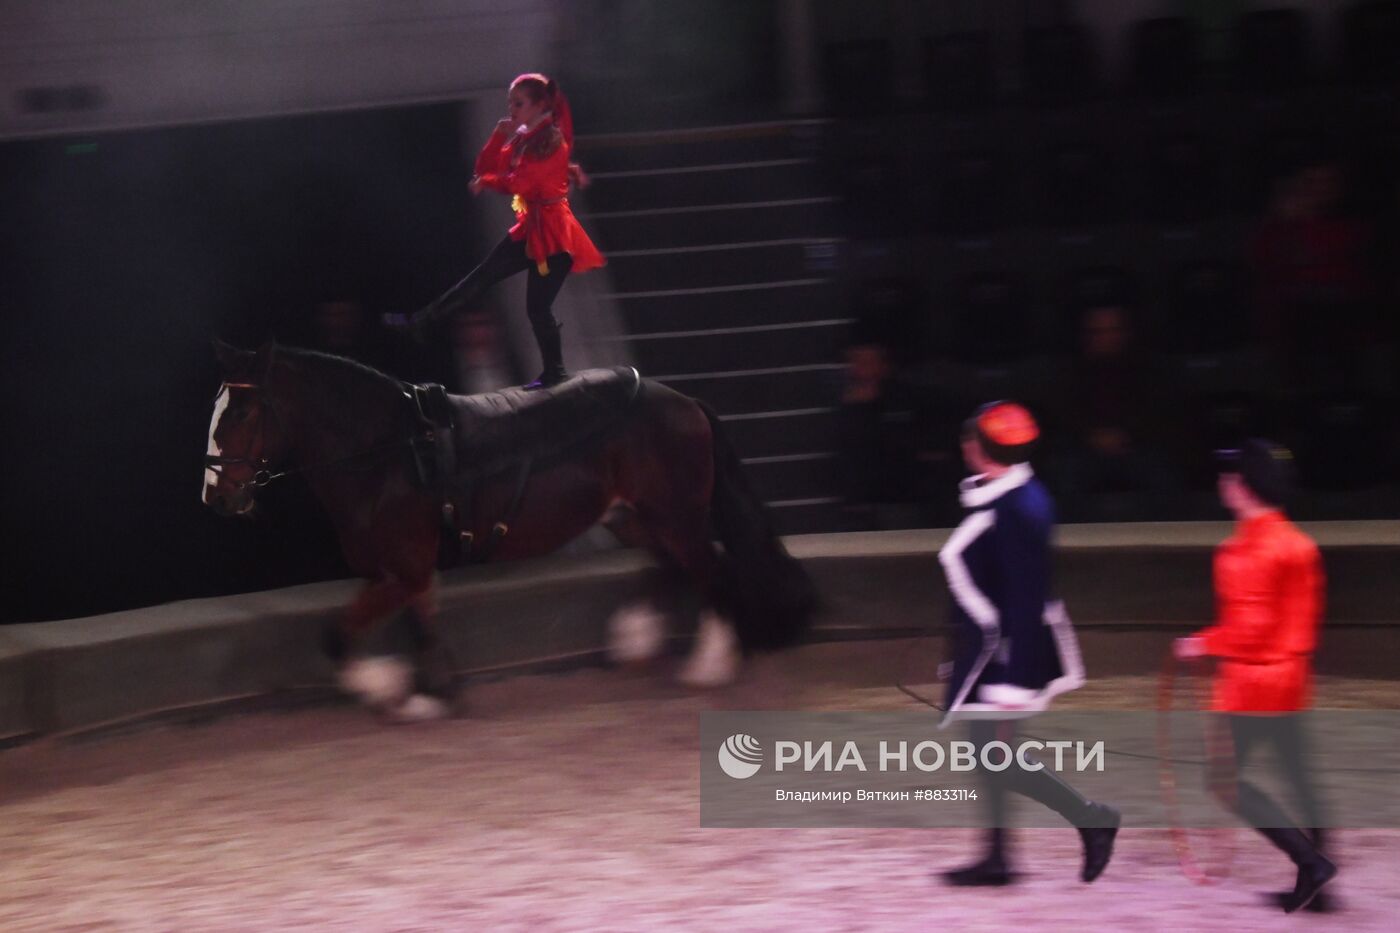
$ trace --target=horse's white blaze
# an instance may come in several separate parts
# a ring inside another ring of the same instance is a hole
[[[412,673],[410,665],[398,658],[380,656],[356,659],[347,663],[339,673],[339,681],[343,690],[358,697],[367,705],[377,707],[393,706],[409,695]]]
[[[210,425],[207,454],[216,457],[221,455],[221,450],[215,439],[220,421],[227,408],[230,392],[227,386],[223,386],[216,400]],[[202,500],[205,504],[209,504],[210,489],[218,483],[218,475],[213,469],[206,467],[204,472],[205,478],[205,483],[202,494]]]
[[[690,686],[703,687],[719,686],[733,682],[737,677],[741,659],[737,636],[731,623],[712,610],[705,610],[701,615],[699,627],[693,649],[679,675],[680,682]]]
[[[622,663],[646,660],[659,654],[664,646],[666,619],[648,600],[638,600],[621,606],[609,619],[609,656],[616,662]]]

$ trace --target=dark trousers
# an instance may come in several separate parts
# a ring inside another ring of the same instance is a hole
[[[1322,808],[1307,765],[1307,744],[1301,714],[1259,716],[1226,714],[1234,744],[1234,774],[1218,770],[1210,775],[1211,792],[1255,828],[1294,828],[1295,824],[1278,804],[1259,788],[1243,778],[1243,774],[1256,749],[1262,747],[1271,748],[1279,768],[1289,784],[1306,825],[1319,829],[1324,825]]]
[[[541,275],[535,262],[526,255],[526,241],[514,241],[507,235],[476,268],[419,314],[416,319],[437,320],[477,300],[486,289],[511,276],[523,271],[528,273],[526,301],[527,314],[536,336],[557,331],[559,326],[552,312],[552,305],[573,265],[573,257],[565,252],[547,258],[548,275]]]
[[[1009,767],[1001,771],[990,771],[981,768],[982,748],[992,741],[1004,742],[1016,752],[1017,721],[973,720],[970,724],[970,739],[977,749],[980,779],[979,794],[984,800],[993,849],[1000,849],[1004,829],[1007,824],[1007,794],[1012,793],[1034,800],[1059,814],[1072,824],[1081,828],[1088,824],[1094,811],[1092,803],[1059,777],[1048,764],[1039,770],[1023,770],[1013,758]],[[998,751],[994,760],[1000,760]]]

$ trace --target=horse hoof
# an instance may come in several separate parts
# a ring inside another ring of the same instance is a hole
[[[728,685],[737,679],[741,660],[736,636],[732,626],[714,612],[703,612],[693,651],[679,673],[678,679],[683,685],[701,688],[710,688]]]
[[[339,673],[339,682],[344,691],[358,697],[365,705],[378,708],[393,707],[402,703],[409,694],[412,681],[412,669],[405,661],[390,657],[371,657],[357,659],[346,664]]]
[[[610,617],[608,625],[610,659],[619,664],[629,664],[655,658],[664,648],[666,618],[647,601],[636,601],[620,608]]]
[[[442,699],[424,694],[412,694],[388,714],[391,720],[398,723],[413,723],[446,719],[451,713],[451,708],[447,702]]]

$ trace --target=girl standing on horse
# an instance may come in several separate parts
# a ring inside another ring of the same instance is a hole
[[[587,179],[578,165],[569,161],[574,131],[567,100],[554,81],[538,73],[522,74],[511,83],[508,94],[508,117],[501,119],[477,159],[470,189],[474,196],[489,188],[513,196],[512,207],[518,219],[504,238],[478,267],[427,307],[412,316],[409,330],[421,342],[427,327],[476,299],[487,287],[524,270],[528,273],[526,309],[544,367],[539,377],[524,388],[536,389],[554,385],[566,379],[559,325],[551,307],[567,276],[602,266],[606,261],[571,212],[568,199],[570,181],[586,187]]]

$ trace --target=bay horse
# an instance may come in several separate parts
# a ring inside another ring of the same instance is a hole
[[[325,646],[346,689],[404,720],[444,715],[452,698],[452,665],[432,622],[436,568],[445,545],[482,542],[476,557],[505,562],[545,554],[583,533],[607,513],[628,518],[612,526],[624,543],[648,547],[662,567],[678,572],[697,588],[702,603],[701,625],[680,679],[704,687],[732,681],[743,653],[788,647],[804,635],[816,602],[810,580],[774,533],[765,508],[752,490],[715,414],[703,403],[628,371],[587,370],[553,389],[439,397],[447,412],[435,426],[425,419],[419,388],[349,359],[270,343],[253,352],[214,342],[223,374],[210,425],[202,501],[223,515],[250,515],[258,488],[289,472],[300,472],[333,522],[348,566],[366,582],[337,625],[327,628]],[[358,655],[366,636],[384,619],[403,611],[414,636],[414,678]],[[612,621],[612,653],[617,660],[637,660],[659,652],[665,643],[658,613],[637,605]],[[592,417],[600,430],[569,440]],[[441,473],[425,477],[425,443],[427,460],[436,460]],[[600,413],[600,399],[614,398],[615,414]]]

